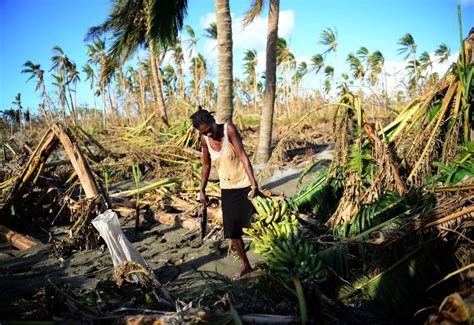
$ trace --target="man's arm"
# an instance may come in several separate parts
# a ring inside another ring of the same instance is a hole
[[[208,182],[210,171],[211,165],[211,161],[207,143],[203,136],[201,136],[202,154],[202,168],[201,177],[200,198],[201,202],[204,204],[206,203],[206,199],[205,190]]]
[[[250,161],[244,149],[242,141],[240,135],[237,130],[234,124],[228,122],[227,129],[227,133],[230,141],[234,147],[237,154],[242,163],[250,181],[252,189],[252,193],[251,197],[255,196],[258,189],[258,186],[254,176],[253,169]]]

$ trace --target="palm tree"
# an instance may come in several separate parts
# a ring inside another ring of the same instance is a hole
[[[61,114],[63,121],[66,121],[66,116],[65,109],[67,101],[66,92],[66,83],[64,78],[62,74],[56,73],[58,74],[53,75],[54,80],[52,84],[58,88],[57,94],[59,103],[60,103],[61,109]]]
[[[430,72],[431,72],[433,67],[433,63],[432,59],[430,55],[427,51],[425,51],[421,53],[419,58],[420,68],[421,72],[426,72],[425,78],[426,76],[427,78]]]
[[[177,77],[176,72],[172,65],[168,64],[163,68],[163,72],[164,84],[166,86],[166,90],[168,98],[175,98],[176,96],[177,89],[176,85]]]
[[[404,61],[406,61],[410,56],[411,54],[413,57],[412,62],[414,65],[413,69],[415,74],[414,76],[414,80],[415,92],[417,88],[418,76],[418,70],[416,66],[417,62],[416,53],[417,46],[412,35],[408,33],[401,38],[399,40],[398,44],[402,46],[402,47],[398,49],[398,54],[405,54]]]
[[[307,63],[304,61],[303,61],[298,65],[297,70],[294,76],[295,83],[295,87],[298,92],[299,88],[299,87],[305,75],[309,72],[309,68]]]
[[[11,108],[10,109],[6,109],[0,112],[3,116],[2,119],[4,119],[10,123],[10,135],[13,136],[14,129],[14,125],[16,122],[17,118],[17,114],[15,110]]]
[[[435,52],[435,55],[439,57],[438,63],[443,63],[445,62],[449,59],[450,53],[450,49],[445,43],[441,43],[438,48]]]
[[[232,24],[229,5],[229,0],[214,0],[215,5],[217,29],[218,53],[218,72],[217,95],[217,112],[216,117],[219,122],[232,122],[233,106],[233,52],[232,29]]]
[[[106,104],[105,91],[107,79],[107,75],[106,70],[107,62],[105,48],[105,41],[99,38],[95,38],[93,42],[87,44],[89,60],[88,61],[94,65],[99,68],[98,83],[98,90],[102,100],[102,119],[104,130],[106,126],[107,108]]]
[[[357,50],[356,54],[359,59],[366,65],[365,68],[367,71],[370,60],[370,53],[368,49],[366,47],[362,46]]]
[[[101,25],[93,27],[87,33],[86,40],[93,39],[106,33],[112,34],[112,45],[109,52],[109,55],[116,58],[120,58],[122,62],[126,61],[139,47],[147,46],[150,56],[152,75],[154,84],[158,110],[164,123],[169,126],[168,119],[161,86],[158,75],[157,58],[158,43],[165,44],[173,44],[176,40],[178,31],[182,28],[184,16],[186,15],[187,5],[187,0],[174,1],[170,0],[116,0],[113,5],[110,11],[109,16]]]
[[[321,44],[329,47],[323,53],[324,56],[328,53],[333,52],[334,54],[335,72],[337,76],[337,41],[338,33],[337,35],[337,30],[334,26],[334,29],[328,28],[321,33],[320,38],[319,44]]]
[[[94,109],[96,109],[97,108],[96,99],[94,88],[95,84],[95,73],[92,67],[89,63],[86,63],[83,67],[82,71],[86,74],[86,78],[85,81],[90,81],[90,90],[92,91],[94,102]]]
[[[200,87],[201,83],[204,79],[207,73],[207,69],[206,60],[204,56],[202,54],[198,53],[191,61],[191,65],[190,70],[191,73],[195,72],[195,76],[193,82],[193,86],[194,92],[198,98],[199,96],[200,98]]]
[[[311,71],[314,71],[315,74],[318,74],[321,69],[323,68],[324,64],[324,60],[322,55],[320,54],[316,54],[312,56],[310,61]]]
[[[172,50],[172,56],[177,68],[178,86],[178,88],[179,98],[183,100],[185,99],[185,92],[184,75],[183,71],[184,57],[183,53],[182,48],[179,42],[174,45],[174,46]]]
[[[332,87],[331,84],[333,84],[334,74],[334,68],[331,66],[327,65],[324,70],[324,75],[325,73],[326,78],[324,81],[324,89],[326,94],[330,94],[328,93],[330,92]]]
[[[279,10],[280,0],[269,0],[268,30],[267,34],[266,55],[265,85],[264,98],[260,126],[259,138],[256,159],[258,163],[265,163],[269,160],[271,153],[271,147],[273,120],[275,101],[276,79],[277,57],[278,28],[279,14]],[[245,16],[244,21],[245,27],[249,24],[260,14],[264,7],[264,0],[256,0]]]
[[[56,81],[55,85],[57,85],[60,92],[65,92],[59,94],[60,101],[62,110],[62,115],[64,119],[65,115],[64,109],[67,105],[71,113],[74,122],[76,122],[75,117],[74,109],[69,87],[70,79],[69,75],[72,69],[74,64],[63,51],[62,48],[57,45],[53,47],[53,55],[51,59],[52,63],[52,68],[48,71],[55,71],[56,75],[55,77]],[[70,103],[68,102],[67,97],[67,92],[69,93],[70,99]]]
[[[77,82],[81,80],[80,79],[79,72],[77,71],[77,67],[75,63],[73,61],[69,71],[68,86],[70,83],[73,87],[73,89],[74,95],[72,100],[71,98],[73,110],[73,120],[77,122],[77,100],[76,102],[77,96]],[[69,91],[69,95],[71,96],[71,90],[69,86],[68,87]]]
[[[407,62],[407,64],[405,68],[408,73],[409,79],[409,85],[408,90],[412,90],[416,93],[418,85],[417,86],[419,76],[421,71],[420,65],[419,61],[415,59],[412,59]]]
[[[385,59],[382,53],[378,50],[376,50],[370,55],[370,59],[369,63],[371,71],[371,80],[376,80],[378,75],[383,72],[383,85],[382,85],[384,93],[385,101],[385,105],[387,109],[388,107],[388,98],[387,79],[387,75],[385,69]]]
[[[197,44],[199,39],[197,38],[195,33],[191,26],[186,24],[185,29],[185,30],[188,35],[189,39],[186,41],[189,43],[188,48],[189,57],[191,60],[196,56],[197,52]],[[196,93],[197,89],[198,88],[194,87],[195,92],[193,94],[193,100],[195,104],[196,108],[200,103],[199,99],[199,95],[200,94]],[[197,76],[197,72],[195,69],[192,73],[193,74],[193,78],[195,85],[197,82],[196,80]]]
[[[52,114],[51,110],[50,101],[48,95],[47,95],[45,86],[44,81],[44,70],[41,69],[40,64],[35,64],[31,61],[27,61],[22,65],[26,68],[21,71],[21,73],[26,73],[30,74],[30,77],[26,80],[28,81],[32,79],[32,78],[36,78],[37,80],[35,88],[35,92],[36,91],[41,87],[42,91],[42,95],[45,101],[47,102],[49,110],[50,116],[52,119]],[[47,120],[46,116],[47,116],[45,111],[41,109],[41,111],[43,115]]]
[[[206,107],[211,107],[211,106],[216,94],[215,86],[212,80],[206,80],[204,87],[204,95],[205,103]]]
[[[283,38],[278,38],[277,45],[277,65],[282,67],[282,73],[284,88],[284,94],[286,110],[289,118],[290,114],[289,94],[288,77],[288,72],[292,65],[295,65],[295,59],[293,54],[290,50],[285,39]]]
[[[362,79],[364,77],[365,73],[364,67],[363,67],[362,63],[359,58],[352,53],[349,53],[346,60],[348,62],[353,73],[353,78],[356,80]],[[327,71],[330,71],[330,69],[324,72],[327,74]]]
[[[244,54],[244,59],[243,57],[244,65],[244,71],[248,76],[249,83],[253,86],[253,93],[254,111],[256,114],[258,110],[257,107],[257,98],[258,94],[257,81],[257,73],[256,68],[258,63],[256,50],[252,49],[254,50],[247,50]]]
[[[17,123],[21,132],[22,126],[21,120],[22,114],[22,108],[23,108],[21,104],[21,93],[17,93],[16,97],[15,95],[15,100],[11,103],[17,107],[17,109],[15,113],[16,121],[16,125]]]
[[[292,79],[294,87],[294,92],[296,95],[296,100],[300,99],[301,97],[300,87],[304,77],[308,72],[309,70],[308,64],[304,61],[302,61],[297,67],[296,71],[293,76]],[[302,92],[304,96],[304,92],[305,94],[304,88]],[[299,105],[294,105],[297,106]]]

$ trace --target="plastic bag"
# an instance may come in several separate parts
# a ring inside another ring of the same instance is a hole
[[[113,210],[109,209],[92,220],[92,223],[106,243],[108,247],[114,266],[117,267],[122,261],[131,261],[136,262],[143,266],[149,273],[150,278],[156,281],[158,281],[152,269],[143,258],[138,251],[130,242],[126,237],[121,228],[117,215]],[[132,276],[132,282],[138,282],[139,279],[136,276]]]

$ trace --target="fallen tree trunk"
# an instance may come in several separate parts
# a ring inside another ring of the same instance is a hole
[[[40,141],[21,173],[17,178],[14,185],[11,187],[10,192],[4,204],[0,209],[0,215],[10,215],[9,209],[14,202],[23,195],[26,190],[34,188],[36,182],[44,167],[47,160],[58,142],[58,139],[50,128]]]
[[[85,159],[76,143],[72,141],[71,137],[57,124],[53,124],[52,129],[55,134],[63,146],[66,153],[72,165],[78,176],[80,182],[84,190],[86,198],[100,197],[101,208],[105,210],[105,201],[97,185],[93,176],[92,171],[89,165]]]
[[[12,230],[4,226],[0,225],[0,236],[3,238],[15,247],[21,250],[26,250],[37,245],[40,242],[38,242],[32,238],[19,233]]]
[[[180,214],[166,213],[155,213],[154,217],[155,221],[159,221],[160,223],[180,226],[187,229],[196,229],[200,228],[200,223],[198,219]]]

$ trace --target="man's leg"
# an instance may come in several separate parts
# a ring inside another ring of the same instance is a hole
[[[244,244],[242,238],[237,238],[239,239],[231,239],[232,246],[233,246],[239,256],[241,265],[240,271],[235,274],[234,273],[234,277],[239,277],[245,274],[250,272],[252,269],[249,262],[245,251]]]

